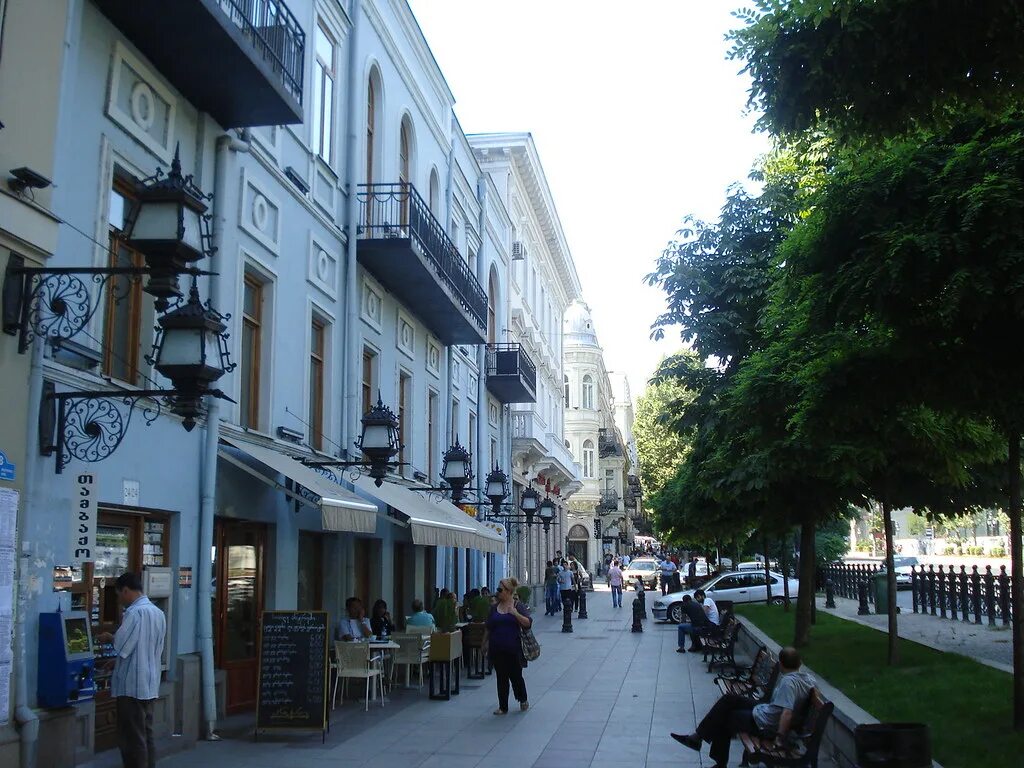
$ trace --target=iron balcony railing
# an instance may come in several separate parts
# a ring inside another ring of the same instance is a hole
[[[388,183],[384,184],[359,185],[360,221],[357,231],[359,239],[409,239],[417,242],[423,253],[429,260],[438,278],[450,289],[461,305],[478,323],[481,328],[486,328],[487,299],[486,294],[438,220],[434,217],[427,204],[410,183]]]
[[[282,0],[218,0],[220,7],[233,23],[239,27],[259,54],[272,68],[280,78],[287,92],[302,103],[305,33],[297,20]]]
[[[487,376],[520,376],[526,383],[531,391],[536,393],[536,367],[520,343],[489,343],[487,347]]]

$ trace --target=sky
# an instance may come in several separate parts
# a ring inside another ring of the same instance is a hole
[[[456,99],[456,112],[465,132],[530,131],[534,137],[609,369],[627,373],[634,399],[641,393],[660,359],[682,347],[677,333],[669,331],[660,343],[650,339],[650,325],[665,306],[662,292],[642,282],[687,214],[714,219],[730,184],[745,181],[752,164],[769,146],[767,137],[753,133],[754,116],[745,112],[748,79],[738,74],[742,63],[728,60],[725,33],[737,23],[730,13],[742,0],[632,0],[626,4],[598,0],[408,0]]]

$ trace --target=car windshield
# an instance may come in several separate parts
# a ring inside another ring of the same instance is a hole
[[[642,561],[640,562],[634,562],[630,564],[629,569],[632,570],[644,571],[649,570],[654,570],[656,565],[655,563],[648,561]]]
[[[916,557],[899,557],[894,559],[894,567],[916,566],[920,563]]]

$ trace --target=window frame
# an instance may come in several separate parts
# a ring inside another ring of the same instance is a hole
[[[595,479],[596,452],[594,444],[592,440],[588,439],[582,443],[582,459],[584,475],[585,479]]]
[[[316,110],[319,106],[319,114],[312,115],[312,148],[315,154],[330,165],[334,163],[334,128],[336,113],[335,107],[337,80],[337,55],[338,47],[337,36],[332,33],[323,20],[318,18],[314,32],[314,75],[312,108]],[[331,47],[331,63],[324,62],[318,49],[318,39],[321,32]],[[325,105],[323,85],[329,79],[331,83],[329,104]],[[324,154],[325,143],[327,152]]]
[[[409,435],[409,428],[408,424],[412,414],[411,400],[412,396],[413,377],[411,373],[404,369],[399,369],[397,385],[397,401],[399,424],[399,449],[398,458],[399,464],[398,473],[404,476],[409,456],[408,452],[407,439]]]
[[[239,360],[239,368],[245,370],[243,361],[247,351],[245,343],[245,331],[247,327],[253,329],[251,349],[248,351],[251,357],[251,370],[248,382],[239,375],[240,396],[239,401],[239,423],[242,427],[255,430],[260,430],[261,403],[264,314],[264,299],[266,283],[254,273],[247,270],[243,276],[243,294],[241,304],[241,316],[242,332],[239,336],[241,346]],[[256,296],[255,306],[259,309],[259,315],[255,317],[249,314],[246,309],[245,291],[247,287],[253,288]],[[248,413],[244,412],[245,399],[241,395],[241,391],[248,387]]]
[[[324,427],[326,376],[326,355],[328,327],[327,323],[314,313],[310,322],[309,369],[309,401],[308,417],[310,430],[309,445],[315,450],[322,450],[324,443]]]
[[[379,388],[379,352],[368,344],[364,344],[361,359],[361,395],[364,415],[375,405],[374,396],[374,390]],[[366,378],[369,372],[369,379]]]
[[[594,410],[595,394],[594,380],[591,374],[585,374],[582,379],[581,386],[581,408],[588,410]]]
[[[105,299],[102,350],[103,355],[102,370],[105,376],[137,386],[142,375],[141,352],[143,301],[142,280],[132,276],[112,276],[105,287]],[[123,237],[123,230],[111,223],[108,209],[108,265],[115,268],[124,266],[145,267],[145,261],[142,253],[130,247]],[[129,174],[115,170],[109,191],[111,198],[115,193],[123,199],[126,207],[134,204],[137,200],[133,179]],[[127,306],[126,348],[115,351],[113,338],[119,310]],[[114,368],[118,358],[120,363],[124,365],[129,378],[122,378]],[[127,264],[120,263],[122,254],[127,255]],[[123,282],[128,283],[126,291]]]

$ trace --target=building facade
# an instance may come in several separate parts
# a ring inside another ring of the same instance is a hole
[[[0,61],[0,102],[6,109],[1,153],[9,168],[29,168],[53,186],[0,189],[0,242],[9,265],[120,271],[112,276],[78,276],[75,333],[19,346],[22,314],[6,315],[0,363],[12,416],[0,424],[1,490],[16,491],[18,571],[14,645],[0,648],[0,686],[11,670],[10,711],[0,713],[0,763],[27,753],[33,765],[76,765],[114,746],[116,720],[108,689],[70,709],[37,707],[38,615],[50,611],[83,611],[95,635],[121,622],[113,581],[124,570],[142,571],[151,595],[168,614],[165,667],[156,713],[158,739],[185,744],[210,734],[222,714],[251,711],[256,698],[258,619],[263,610],[323,610],[339,618],[347,596],[385,600],[399,618],[417,596],[430,603],[436,590],[493,586],[509,567],[525,581],[536,580],[537,562],[566,534],[565,512],[548,533],[491,519],[475,490],[457,507],[440,479],[448,446],[463,445],[472,456],[473,488],[495,467],[509,476],[514,506],[525,486],[541,487],[564,508],[581,472],[564,445],[559,394],[563,373],[558,321],[580,285],[529,135],[465,136],[454,114],[454,99],[406,2],[379,0],[234,0],[131,6],[116,0],[53,0],[6,0]],[[176,163],[210,199],[209,253],[194,280],[199,296],[228,317],[228,351],[234,364],[216,383],[227,399],[210,398],[194,431],[158,401],[132,398],[137,390],[171,387],[148,360],[160,314],[141,280],[125,273],[146,263],[128,235],[142,182]],[[399,417],[401,449],[380,488],[356,467],[363,415],[380,401]],[[72,547],[72,514],[86,489],[96,501],[92,552]],[[61,399],[73,392],[100,392],[114,397]],[[527,456],[517,446],[534,438],[541,448]],[[522,433],[516,414],[529,414],[532,432]],[[64,462],[53,454],[62,439]]]
[[[563,317],[563,338],[565,365],[562,391],[567,446],[580,459],[583,472],[583,486],[569,504],[567,540],[568,548],[592,570],[608,555],[631,550],[633,532],[626,506],[627,500],[635,503],[633,488],[629,482],[630,456],[624,434],[632,434],[632,406],[628,401],[618,402],[592,320],[590,309],[583,301],[576,300],[568,308]],[[622,398],[628,397],[628,383],[622,376],[620,383]]]

